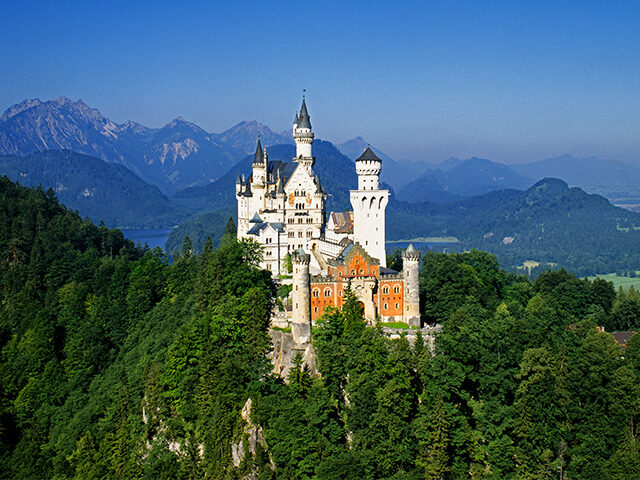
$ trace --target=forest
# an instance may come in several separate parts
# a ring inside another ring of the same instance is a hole
[[[425,337],[389,339],[381,327],[366,327],[354,296],[348,295],[342,311],[328,309],[312,330],[318,374],[311,374],[298,355],[286,379],[274,375],[267,355],[270,351],[269,320],[277,289],[269,273],[257,267],[261,252],[253,242],[238,242],[229,223],[217,249],[209,240],[197,256],[188,237],[171,263],[162,251],[136,247],[118,231],[96,225],[61,206],[52,191],[20,187],[3,176],[0,181],[0,472],[1,478],[350,479],[640,479],[640,450],[637,439],[640,414],[640,336],[634,334],[623,349],[608,331],[639,329],[640,295],[634,290],[616,292],[610,282],[577,278],[563,270],[542,273],[533,281],[501,269],[495,256],[479,251],[423,256],[419,289],[425,321],[444,325],[431,350]],[[250,404],[250,420],[259,440],[252,447],[243,408]]]

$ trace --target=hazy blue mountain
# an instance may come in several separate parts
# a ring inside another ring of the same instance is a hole
[[[167,194],[192,185],[205,184],[222,176],[244,153],[224,143],[194,124],[178,118],[160,129],[150,129],[131,121],[118,125],[80,100],[74,102],[64,97],[43,102],[38,99],[26,100],[7,109],[0,119],[0,154],[28,155],[35,152],[54,149],[69,150],[93,156],[109,162],[122,163],[144,180],[157,186]]]
[[[532,185],[535,181],[516,173],[507,166],[484,159],[474,157],[459,163],[452,158],[444,163],[451,168],[445,171],[441,170],[429,171],[419,178],[411,182],[398,192],[398,199],[413,202],[420,202],[429,201],[439,203],[444,203],[464,197],[469,197],[483,194],[492,191],[512,188],[522,190]]]
[[[278,144],[293,144],[294,142],[291,132],[283,134],[277,133],[273,131],[267,126],[256,121],[242,121],[224,132],[216,135],[216,138],[223,143],[247,154],[254,153],[259,134],[263,146],[267,147]]]
[[[123,165],[114,163],[109,163],[99,159],[69,151],[56,150],[35,153],[26,157],[8,156],[0,156],[0,173],[23,185],[33,187],[40,185],[45,189],[52,188],[61,202],[97,223],[101,221],[110,226],[141,228],[166,227],[180,222],[187,218],[188,212],[175,206],[158,188],[143,181]]]
[[[429,168],[429,164],[415,162],[411,162],[404,160],[397,160],[393,159],[383,152],[367,143],[362,137],[359,136],[335,146],[346,156],[352,160],[357,159],[364,151],[369,146],[383,160],[382,167],[381,180],[391,186],[395,191],[399,191],[406,185]]]
[[[553,177],[562,179],[572,185],[577,185],[585,187],[596,186],[638,186],[640,182],[640,168],[619,162],[601,159],[596,157],[584,158],[580,159],[566,154],[561,156],[531,163],[510,165],[513,171],[528,177],[535,178]]]
[[[349,190],[357,187],[357,179],[354,162],[341,153],[334,145],[326,141],[316,139],[313,144],[313,152],[316,159],[314,170],[321,180],[323,188],[331,194],[327,203],[328,211],[350,209]],[[213,211],[236,203],[235,186],[239,172],[247,177],[251,174],[252,155],[246,157],[235,165],[219,180],[205,186],[188,188],[177,193],[173,198],[177,202],[183,205],[191,205],[200,210],[206,208]],[[275,145],[266,149],[270,160],[292,161],[295,154],[295,145]]]

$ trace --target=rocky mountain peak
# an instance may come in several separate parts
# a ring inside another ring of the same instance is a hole
[[[18,114],[35,106],[42,104],[39,98],[35,98],[33,99],[27,99],[23,101],[8,108],[3,114],[0,118],[0,123],[5,121],[14,116]]]

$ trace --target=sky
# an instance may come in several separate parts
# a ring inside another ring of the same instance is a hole
[[[568,153],[578,157],[594,156],[640,165],[640,1],[567,2],[399,1],[289,1],[125,2],[77,1],[36,2],[0,0],[0,111],[27,98],[51,99],[60,96],[83,100],[117,123],[132,119],[150,127],[160,127],[180,115],[211,132],[220,132],[243,120],[259,120],[278,132],[290,127],[304,88],[316,137],[339,143],[359,135],[393,158],[437,162],[450,157],[466,158],[477,156],[505,163],[524,163]]]

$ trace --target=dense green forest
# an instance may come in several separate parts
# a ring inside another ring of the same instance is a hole
[[[161,251],[136,248],[117,231],[97,226],[60,206],[52,193],[17,186],[5,178],[0,179],[0,475],[4,478],[70,478],[443,479],[639,479],[640,457],[637,426],[640,415],[640,337],[633,336],[624,351],[605,330],[639,328],[640,294],[616,292],[609,282],[581,280],[564,271],[546,272],[533,281],[500,270],[496,257],[477,251],[461,254],[427,254],[423,260],[420,283],[425,319],[444,325],[432,352],[425,337],[389,339],[380,328],[366,327],[354,297],[348,294],[343,311],[328,310],[313,330],[318,375],[311,375],[298,356],[285,382],[270,372],[268,325],[276,289],[268,272],[256,268],[260,253],[254,243],[238,242],[230,232],[215,250],[209,241],[200,255],[194,255],[188,239],[171,265]],[[250,426],[240,414],[251,398]],[[258,430],[253,447],[249,437]]]

